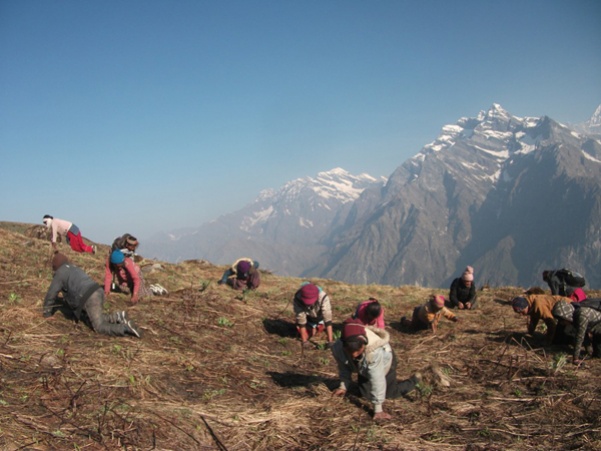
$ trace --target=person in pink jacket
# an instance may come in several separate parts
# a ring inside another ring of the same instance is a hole
[[[385,329],[384,310],[380,303],[374,298],[369,298],[369,300],[360,303],[351,318],[359,320],[362,324],[367,325],[374,326],[381,329]]]
[[[106,260],[104,288],[105,295],[108,296],[111,291],[115,291],[128,294],[131,294],[131,301],[134,305],[142,298],[151,294],[146,287],[139,267],[135,264],[131,258],[125,256],[121,250],[114,250]]]
[[[51,240],[53,248],[56,249],[56,241],[59,234],[65,237],[72,250],[79,252],[95,253],[95,247],[86,245],[83,241],[81,233],[78,227],[71,222],[48,215],[44,215],[43,222],[46,226],[48,228],[52,230],[52,236]]]

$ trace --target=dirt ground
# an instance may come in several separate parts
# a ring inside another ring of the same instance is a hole
[[[372,295],[384,305],[387,328],[399,360],[398,378],[406,378],[418,370],[425,376],[417,391],[383,405],[394,419],[378,424],[371,419],[371,404],[358,397],[334,398],[331,394],[338,382],[335,360],[323,346],[326,337],[315,339],[315,349],[303,351],[296,337],[291,300],[302,279],[274,276],[262,261],[262,286],[255,292],[237,292],[216,283],[225,268],[197,260],[174,264],[145,260],[140,261],[147,283],[160,283],[170,294],[143,300],[133,307],[125,295],[111,294],[106,303],[107,310],[126,310],[144,332],[142,339],[97,335],[85,324],[71,321],[58,312],[50,319],[43,319],[41,305],[51,279],[49,243],[27,224],[0,223],[0,449],[5,450],[428,450],[601,450],[601,361],[593,358],[578,368],[571,364],[570,347],[542,348],[542,325],[534,337],[527,336],[525,319],[513,313],[508,301],[526,287],[493,287],[479,292],[479,310],[458,313],[460,322],[442,321],[438,333],[401,331],[399,320],[433,293],[448,295],[447,290],[406,286],[354,285],[313,278],[332,298],[336,331],[359,303]],[[100,245],[96,255],[74,253],[63,243],[60,250],[101,284],[108,247]],[[588,292],[589,296],[601,297],[601,292]]]

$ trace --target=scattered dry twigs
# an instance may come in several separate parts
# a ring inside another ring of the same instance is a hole
[[[41,302],[51,279],[46,242],[0,227],[0,417],[0,449],[177,450],[181,449],[235,451],[272,449],[403,450],[482,450],[601,449],[601,362],[592,360],[578,369],[560,358],[569,348],[541,348],[539,338],[526,336],[523,318],[513,314],[506,301],[522,289],[490,287],[479,294],[480,310],[459,313],[460,323],[442,322],[437,335],[403,333],[393,325],[433,291],[443,294],[447,291],[415,287],[359,286],[318,279],[333,300],[336,327],[355,309],[357,302],[373,296],[385,303],[392,344],[399,358],[398,377],[402,379],[419,370],[424,376],[420,389],[400,399],[386,401],[385,409],[394,419],[379,424],[372,421],[369,401],[351,395],[343,399],[331,396],[337,382],[337,369],[331,353],[320,348],[325,339],[315,337],[316,350],[301,350],[296,339],[290,301],[301,280],[266,273],[259,291],[240,294],[216,283],[224,268],[193,260],[174,265],[163,263],[145,275],[148,283],[161,283],[171,294],[130,305],[126,296],[114,295],[107,301],[107,309],[125,309],[146,334],[142,340],[99,336],[81,323],[73,323],[58,313],[51,321],[41,318]],[[106,248],[95,256],[76,254],[60,244],[69,257],[98,281],[102,281]]]

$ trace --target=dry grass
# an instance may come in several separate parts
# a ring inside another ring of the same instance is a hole
[[[49,243],[24,235],[28,225],[0,223],[0,309],[3,317],[0,329],[0,449],[173,450],[262,450],[266,449],[405,450],[456,449],[479,450],[601,449],[600,361],[590,361],[580,370],[563,361],[567,348],[542,349],[539,337],[525,337],[525,319],[514,315],[506,303],[520,288],[494,288],[480,293],[480,310],[460,313],[460,323],[442,322],[438,335],[402,333],[397,322],[432,292],[447,292],[416,287],[356,286],[328,280],[316,280],[332,297],[336,324],[340,324],[361,300],[373,295],[385,303],[388,328],[400,361],[399,378],[420,370],[426,375],[420,390],[403,399],[387,401],[385,407],[394,420],[378,425],[371,420],[368,402],[355,398],[338,399],[330,395],[338,377],[331,353],[318,349],[302,352],[294,333],[291,297],[302,280],[265,274],[259,291],[243,294],[215,283],[225,268],[193,260],[176,265],[144,261],[147,283],[159,283],[169,290],[169,296],[155,298],[131,307],[126,296],[111,295],[106,308],[126,310],[145,332],[143,339],[113,338],[95,334],[84,325],[71,322],[59,314],[47,321],[41,315],[41,303],[51,279]],[[103,279],[105,247],[95,256],[76,254],[62,245],[62,251],[100,283]]]

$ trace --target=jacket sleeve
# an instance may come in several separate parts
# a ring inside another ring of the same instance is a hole
[[[249,288],[253,289],[257,289],[260,285],[261,280],[260,273],[258,270],[253,267],[250,272],[249,280],[248,285],[249,283]]]
[[[449,296],[449,300],[451,304],[451,305],[456,306],[458,305],[459,301],[457,293],[457,285],[456,278],[452,283],[450,289]]]
[[[383,306],[379,317],[377,318],[376,323],[376,327],[383,329],[385,329],[384,310]]]
[[[139,276],[138,271],[132,259],[130,258],[125,258],[125,268],[132,280],[134,288],[133,289],[132,298],[138,296],[140,289],[140,285],[141,285]]]
[[[107,258],[106,261],[105,267],[104,288],[104,292],[107,296],[110,292],[111,285],[113,277],[113,276],[112,272],[110,268],[109,258]]]
[[[371,390],[371,401],[373,404],[375,413],[382,412],[382,405],[386,398],[386,392],[387,388],[386,383],[385,365],[384,358],[384,348],[378,348],[374,353],[368,364],[368,369],[367,367]]]
[[[473,303],[476,298],[476,288],[474,283],[472,283],[472,284],[469,291],[468,302]]]
[[[557,325],[556,320],[547,318],[543,320],[546,326],[547,326],[546,339],[549,343],[549,344],[553,341],[556,331]]]
[[[62,289],[65,282],[64,276],[62,271],[57,271],[54,276],[50,286],[45,297],[43,304],[43,316],[48,317],[52,315],[52,310],[56,301],[57,296]]]
[[[293,307],[295,316],[296,324],[299,326],[305,326],[307,323],[307,315],[304,309],[299,305],[299,301],[296,300],[296,295],[295,298],[293,302]]]
[[[528,334],[533,335],[535,331],[541,316],[539,311],[535,308],[530,316],[530,320],[528,326]]]
[[[450,320],[453,320],[456,316],[455,314],[445,307],[442,308],[442,313],[444,317]]]

